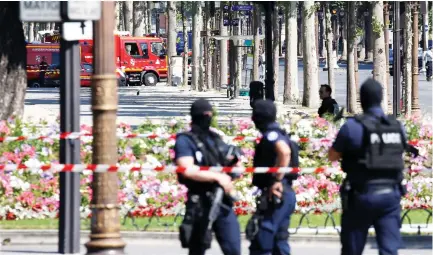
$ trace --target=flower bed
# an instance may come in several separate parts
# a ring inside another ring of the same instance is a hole
[[[59,204],[59,184],[57,175],[39,170],[35,171],[18,170],[9,172],[0,172],[0,218],[4,220],[53,218],[57,217]],[[139,172],[119,174],[120,191],[118,195],[122,215],[131,215],[144,217],[154,215],[174,215],[182,211],[185,199],[186,188],[178,184],[174,174],[146,174]],[[318,212],[325,211],[329,212],[339,208],[340,203],[338,193],[339,185],[344,177],[344,173],[330,174],[302,175],[293,185],[297,195],[297,211],[301,212],[312,211]],[[118,143],[118,163],[123,164],[141,163],[153,167],[172,164],[174,140],[133,138],[135,139],[120,139]],[[58,163],[59,141],[47,138],[42,140],[16,141],[0,143],[0,164],[44,163]],[[342,121],[337,126],[319,118],[302,118],[298,116],[280,119],[282,127],[293,133],[292,137],[327,138],[333,140]],[[414,172],[406,173],[407,194],[401,203],[404,208],[431,208],[431,191],[433,179],[429,176]],[[308,142],[301,142],[300,161],[301,167],[338,166],[337,162],[332,163],[327,161],[326,153],[332,142],[324,140],[312,140]],[[38,135],[48,136],[59,133],[59,124],[55,123],[44,128],[39,128],[33,124],[11,120],[0,122],[0,137]],[[149,121],[134,130],[126,124],[119,124],[117,132],[121,134],[153,132],[157,134],[175,133],[189,129],[188,120],[177,119],[163,125],[153,125]],[[242,215],[247,214],[254,210],[254,199],[258,192],[252,185],[249,174],[236,181],[236,188],[241,199],[235,206],[236,213]],[[250,120],[233,120],[230,124],[217,127],[216,131],[225,137],[234,135],[251,136],[259,136]],[[428,124],[410,119],[404,121],[409,139],[432,140],[432,126]],[[89,207],[92,195],[91,187],[92,175],[88,171],[82,173],[81,184],[81,218],[88,218],[91,214]],[[431,143],[419,145],[421,156],[416,158],[406,155],[407,166],[414,170],[431,166]],[[247,166],[251,166],[252,162],[254,142],[225,140],[229,142],[242,146],[245,156],[242,161]],[[92,149],[91,145],[92,137],[81,137],[81,158],[83,163],[91,163]],[[83,132],[92,132],[91,127],[83,125],[81,128]]]

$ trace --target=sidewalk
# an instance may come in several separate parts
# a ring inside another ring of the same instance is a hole
[[[134,126],[139,125],[145,121],[150,120],[154,122],[166,121],[174,118],[189,115],[189,109],[192,102],[199,98],[206,98],[214,105],[218,112],[218,120],[224,122],[232,118],[251,118],[251,108],[249,104],[249,97],[241,97],[231,100],[226,97],[226,90],[201,92],[194,91],[190,91],[188,87],[184,88],[180,87],[169,87],[161,83],[154,87],[120,87],[118,94],[119,98],[118,107],[117,122],[125,122]],[[26,96],[26,102],[24,110],[24,119],[37,121],[42,118],[52,124],[60,114],[60,109],[59,90],[55,88],[40,88],[38,89],[28,89]],[[80,120],[82,124],[92,125],[91,96],[91,92],[89,88],[81,88]],[[279,114],[285,114],[291,111],[300,111],[305,112],[314,113],[318,110],[305,108],[299,105],[283,105],[279,101],[277,104]]]
[[[58,230],[0,230],[0,241],[9,238],[13,244],[54,244],[58,242]],[[289,229],[290,237],[290,241],[301,242],[340,242],[339,235],[333,227],[308,228]],[[430,224],[426,227],[425,225],[414,224],[411,226],[408,224],[403,224],[401,230],[402,235],[406,243],[410,243],[413,245],[432,243],[433,224]],[[162,232],[128,231],[122,231],[122,237],[126,240],[154,239],[173,240],[178,240],[178,232]],[[87,241],[90,231],[86,230],[82,230],[80,235],[83,243]],[[370,228],[369,233],[373,237],[375,233],[373,228]],[[245,239],[245,235],[243,233],[241,238]]]

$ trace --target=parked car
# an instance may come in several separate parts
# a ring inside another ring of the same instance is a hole
[[[390,49],[389,52],[389,71],[391,76],[393,76],[394,69],[393,68],[393,53],[394,53],[392,49]],[[418,69],[420,70],[422,69],[423,55],[423,50],[422,48],[418,48]],[[401,66],[403,69],[403,56],[401,59]]]

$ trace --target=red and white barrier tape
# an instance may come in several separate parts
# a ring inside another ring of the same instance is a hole
[[[0,137],[0,142],[24,141],[31,140],[40,140],[51,139],[55,140],[72,139],[78,139],[82,137],[93,137],[93,134],[89,133],[73,132],[67,132],[59,134],[46,136],[19,136],[15,137],[11,136],[5,137]],[[155,139],[157,138],[170,140],[171,139],[176,139],[176,134],[165,134],[143,133],[144,134],[136,133],[129,134],[117,134],[118,139],[146,138],[144,139]],[[227,138],[233,141],[238,141],[236,142],[245,141],[249,141],[251,142],[260,140],[260,137],[236,136],[228,136]],[[297,142],[304,143],[314,141],[327,142],[331,142],[334,140],[327,138],[308,138],[305,137],[297,139],[292,139]],[[416,139],[409,141],[409,144],[416,146],[419,145],[433,144],[433,140],[418,140]]]
[[[287,173],[310,174],[326,173],[329,174],[341,172],[341,168],[323,167],[311,168],[271,167],[197,167],[197,166],[188,168],[175,166],[169,166],[151,167],[143,165],[121,165],[89,164],[53,164],[37,165],[15,164],[9,164],[5,165],[0,165],[0,171],[29,170],[39,170],[53,172],[82,172],[86,170],[99,173],[110,172],[132,172],[136,171],[147,172],[181,173],[188,171],[206,171],[232,173]],[[413,171],[418,172],[430,172],[433,170],[425,168],[425,169]]]

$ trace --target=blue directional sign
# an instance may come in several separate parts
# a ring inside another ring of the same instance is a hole
[[[230,8],[229,5],[224,5],[223,8],[224,11],[229,11]]]
[[[251,11],[253,10],[253,6],[251,5],[235,5],[233,6],[232,7],[232,11]]]
[[[239,21],[240,23],[239,19],[232,19],[232,23],[231,21],[232,26],[239,26]]]
[[[223,26],[229,26],[230,24],[229,20],[228,19],[224,19],[223,22]]]

